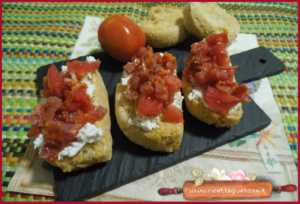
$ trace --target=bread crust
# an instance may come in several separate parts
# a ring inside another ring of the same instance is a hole
[[[188,35],[185,29],[183,21],[183,10],[180,8],[165,8],[161,6],[155,6],[150,9],[149,14],[149,19],[142,22],[141,26],[145,33],[147,42],[150,45],[155,48],[163,48],[173,46],[181,42],[186,39],[187,35]]]
[[[200,39],[206,38],[208,36],[212,34],[220,33],[225,32],[228,34],[229,41],[232,42],[237,36],[240,31],[240,26],[238,22],[235,17],[229,14],[222,8],[216,3],[192,3],[184,8],[184,24],[186,29],[191,33]]]
[[[94,164],[111,160],[112,156],[112,144],[111,129],[111,125],[108,97],[107,91],[100,73],[97,71],[91,74],[93,83],[95,86],[95,90],[93,94],[92,101],[96,106],[100,105],[106,108],[107,112],[103,118],[99,121],[95,122],[95,124],[98,128],[102,128],[103,132],[103,135],[99,141],[89,144],[85,144],[83,148],[73,157],[65,157],[61,160],[55,160],[49,163],[54,166],[58,167],[64,172],[71,172],[71,171],[90,166]]]
[[[160,121],[159,123],[159,127],[154,129],[150,131],[145,131],[138,127],[134,125],[128,123],[129,118],[134,114],[134,104],[129,100],[124,97],[123,94],[126,90],[126,86],[120,85],[122,84],[117,84],[116,88],[115,99],[115,112],[117,121],[120,128],[126,137],[131,141],[136,144],[140,145],[145,148],[155,151],[166,152],[173,152],[179,149],[181,144],[183,133],[183,123],[171,123]]]
[[[204,103],[202,99],[196,100],[190,100],[189,101],[188,96],[192,90],[192,88],[191,84],[183,78],[183,90],[186,107],[191,114],[192,115],[199,120],[204,122],[210,125],[213,125],[217,127],[231,127],[237,124],[240,120],[243,114],[243,111],[242,106],[238,107],[239,108],[235,111],[231,112],[225,116],[213,111],[213,110],[209,109]]]

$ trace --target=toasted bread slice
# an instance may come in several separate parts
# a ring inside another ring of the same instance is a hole
[[[200,39],[206,38],[208,36],[212,34],[227,32],[229,40],[231,43],[237,36],[240,31],[240,26],[236,18],[228,13],[216,3],[201,3],[192,3],[184,8],[184,24],[186,29],[191,33]]]
[[[243,111],[241,103],[239,104],[231,111],[225,116],[213,111],[206,106],[204,101],[200,98],[196,100],[190,100],[188,96],[192,91],[192,87],[190,83],[183,78],[183,90],[185,102],[186,106],[188,110],[193,116],[199,120],[204,122],[210,125],[214,125],[217,127],[231,127],[237,124],[240,120],[243,114]]]
[[[134,116],[134,103],[123,96],[124,91],[125,92],[127,87],[117,83],[116,89],[115,100],[115,112],[117,121],[120,128],[124,134],[128,139],[134,143],[142,146],[147,149],[155,151],[166,152],[173,152],[179,149],[181,144],[183,133],[183,123],[171,123],[160,121],[158,127],[149,131],[146,131],[134,125],[129,123],[130,118]]]
[[[150,9],[149,13],[149,17],[146,21],[142,22],[141,26],[145,33],[147,42],[150,45],[155,48],[163,48],[173,46],[181,42],[187,37],[187,33],[184,26],[183,19],[183,10],[180,8],[167,8],[160,6],[155,6]]]
[[[64,172],[68,172],[72,171],[76,169],[84,168],[90,166],[94,164],[111,160],[112,156],[112,147],[111,126],[111,122],[109,112],[109,108],[108,95],[102,78],[99,72],[97,71],[92,74],[92,81],[95,86],[95,90],[93,94],[92,100],[95,105],[100,105],[106,108],[107,112],[103,118],[95,123],[95,126],[103,130],[103,135],[99,141],[89,144],[85,144],[78,154],[73,157],[65,157],[61,160],[56,160],[50,163],[53,165],[60,168]]]

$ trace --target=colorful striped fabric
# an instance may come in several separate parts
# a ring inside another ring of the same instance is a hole
[[[3,8],[3,28],[2,35],[3,50],[2,103],[3,118],[2,139],[3,146],[2,185],[4,193],[4,200],[48,200],[49,198],[40,196],[26,195],[5,192],[6,188],[27,145],[26,133],[29,127],[26,117],[31,113],[33,108],[37,103],[36,89],[34,82],[36,69],[42,65],[68,58],[71,53],[86,15],[97,16],[107,16],[113,13],[121,13],[126,14],[137,21],[147,17],[148,8],[157,4],[153,3],[120,3],[116,4],[106,3],[4,3]],[[285,73],[269,78],[271,83],[275,98],[280,108],[286,134],[297,165],[297,108],[297,20],[297,3],[221,3],[220,5],[236,16],[241,25],[241,32],[257,34],[260,45],[268,48],[285,63],[287,69]],[[182,6],[184,3],[168,3],[163,6]]]

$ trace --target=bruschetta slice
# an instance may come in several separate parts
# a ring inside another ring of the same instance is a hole
[[[154,151],[167,152],[173,152],[179,149],[181,144],[184,126],[183,123],[182,102],[183,98],[180,91],[182,85],[181,81],[176,74],[176,58],[169,53],[154,53],[151,47],[142,47],[133,59],[125,65],[121,81],[116,87],[115,102],[115,111],[118,124],[126,137],[134,143]]]
[[[183,89],[186,107],[191,114],[198,119],[208,124],[214,125],[217,127],[231,127],[239,122],[243,114],[242,103],[248,101],[248,90],[246,85],[239,85],[235,79],[235,72],[236,68],[232,66],[226,48],[229,42],[226,33],[221,33],[219,34],[214,34],[199,42],[192,44],[190,54],[186,62],[183,74]]]
[[[31,117],[32,126],[28,133],[33,142],[34,148],[38,150],[38,154],[49,163],[59,168],[64,172],[68,172],[112,159],[112,139],[110,130],[111,124],[109,113],[109,108],[108,95],[100,73],[97,71],[100,65],[100,61],[90,56],[86,61],[73,60],[61,67],[61,71],[54,65],[50,65],[47,75],[44,77],[43,86],[41,93],[41,102],[36,108]]]

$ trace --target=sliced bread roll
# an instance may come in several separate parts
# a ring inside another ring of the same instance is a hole
[[[187,59],[183,73],[183,88],[185,103],[188,110],[194,117],[210,125],[213,125],[217,127],[231,127],[237,124],[241,119],[243,114],[242,103],[249,101],[248,94],[248,87],[244,84],[238,84],[235,78],[236,66],[232,66],[229,55],[226,50],[228,43],[228,35],[225,33],[211,35],[201,41],[192,44],[190,54]]]
[[[85,144],[79,152],[75,156],[71,157],[65,157],[60,160],[56,159],[50,163],[55,166],[60,168],[64,172],[69,172],[78,169],[84,168],[90,166],[94,164],[111,160],[112,156],[112,145],[111,126],[111,122],[109,112],[109,107],[108,96],[107,91],[102,78],[99,72],[95,70],[91,75],[92,82],[95,87],[92,98],[93,104],[97,106],[100,105],[106,109],[107,111],[105,115],[101,120],[94,123],[95,126],[103,130],[103,134],[100,139],[100,140],[93,143],[89,143]]]
[[[166,152],[173,152],[179,149],[181,144],[183,133],[183,123],[172,123],[164,122],[160,120],[158,123],[158,127],[153,129],[149,131],[130,123],[131,118],[135,117],[135,104],[129,100],[123,95],[126,91],[127,87],[122,85],[119,83],[116,88],[115,101],[115,112],[117,121],[120,128],[124,134],[128,139],[134,143],[142,146],[147,149],[155,151]]]
[[[123,74],[120,81],[116,87],[115,100],[115,110],[116,118],[120,128],[126,137],[134,143],[154,151],[167,152],[173,152],[179,149],[182,141],[184,123],[182,108],[182,102],[183,98],[180,89],[182,86],[182,82],[177,76],[176,70],[177,66],[176,59],[172,54],[168,53],[153,52],[152,47],[142,47],[133,59],[124,66]]]

